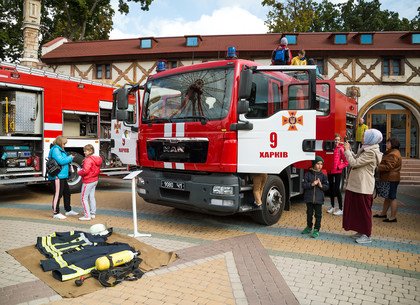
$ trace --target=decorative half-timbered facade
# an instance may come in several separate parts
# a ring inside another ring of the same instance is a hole
[[[357,97],[359,105],[359,117],[363,117],[370,127],[379,129],[388,137],[392,135],[400,139],[402,155],[407,158],[419,158],[420,86],[420,32],[349,32],[347,33],[298,33],[200,36],[194,35],[175,37],[141,37],[136,39],[109,40],[85,42],[69,42],[64,38],[58,38],[44,45],[42,59],[43,69],[76,77],[105,82],[117,86],[121,86],[127,83],[144,83],[147,77],[155,72],[157,60],[166,60],[168,68],[225,58],[227,47],[235,46],[238,52],[238,57],[252,60],[265,64],[270,64],[272,50],[278,46],[281,37],[286,36],[294,57],[300,49],[304,49],[308,58],[315,59],[321,73],[326,78],[335,80],[339,89],[348,95]]]

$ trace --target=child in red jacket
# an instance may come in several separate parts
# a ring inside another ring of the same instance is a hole
[[[328,174],[329,185],[330,187],[330,191],[331,207],[326,211],[329,213],[334,215],[339,216],[343,215],[343,203],[342,196],[340,188],[342,177],[342,173],[344,168],[348,167],[348,162],[344,154],[344,148],[340,134],[335,134],[335,145],[334,152],[333,165],[331,170]],[[336,196],[339,206],[337,210],[334,206],[334,199]]]
[[[102,162],[102,158],[98,156],[94,156],[94,147],[90,144],[84,146],[84,150],[85,158],[82,165],[82,169],[78,171],[78,175],[82,177],[83,184],[81,194],[81,201],[84,213],[84,216],[79,218],[79,220],[86,221],[90,220],[95,218],[96,210],[95,190],[97,185],[101,166]]]

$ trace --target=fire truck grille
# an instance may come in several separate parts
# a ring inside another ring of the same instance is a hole
[[[185,181],[189,181],[191,180],[191,176],[190,174],[186,174],[173,172],[169,172],[163,171],[165,172],[162,172],[164,178],[169,179],[180,180]]]
[[[159,139],[157,140],[152,140],[147,142],[147,151],[148,159],[150,160],[167,162],[194,163],[205,163],[207,158],[208,148],[208,141],[172,141]]]

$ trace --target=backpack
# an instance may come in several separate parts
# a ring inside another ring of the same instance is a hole
[[[287,50],[283,48],[276,50],[274,56],[274,61],[279,61],[283,63],[286,63],[286,56]]]
[[[48,175],[53,176],[53,177],[58,175],[59,174],[61,170],[61,166],[59,165],[55,159],[51,158],[46,158],[46,176]]]

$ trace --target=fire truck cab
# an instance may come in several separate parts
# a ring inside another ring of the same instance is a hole
[[[87,144],[93,144],[96,155],[100,155],[103,159],[102,172],[109,174],[126,171],[120,160],[110,152],[112,94],[115,88],[104,84],[80,79],[36,69],[5,63],[0,63],[0,185],[45,183],[45,166],[51,144],[58,135],[65,135],[68,139],[65,151],[76,155],[70,167],[69,184],[71,191],[79,191],[82,183],[81,178],[77,174],[77,170],[81,168],[83,157],[83,147]]]
[[[350,124],[356,117],[355,101],[336,91],[334,81],[316,79],[315,66],[260,66],[255,62],[238,59],[229,59],[170,69],[150,76],[143,88],[144,96],[141,104],[139,88],[127,86],[117,90],[114,95],[113,120],[125,128],[126,141],[118,141],[112,151],[119,156],[119,151],[131,154],[142,171],[138,179],[138,194],[148,202],[162,205],[220,215],[248,213],[259,223],[271,225],[279,220],[284,209],[289,209],[290,197],[302,194],[301,183],[304,171],[315,157],[315,152],[325,158],[327,170],[332,157],[334,132],[352,135]],[[264,188],[262,208],[254,206],[252,175],[258,173],[269,173],[268,179]],[[342,110],[338,110],[337,101],[340,94],[343,103]],[[129,150],[121,150],[125,145],[131,145]],[[140,106],[129,108],[133,103]],[[350,122],[346,128],[346,118]]]

